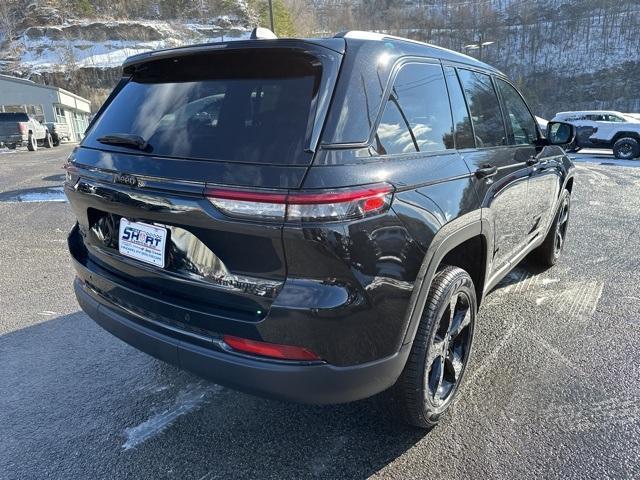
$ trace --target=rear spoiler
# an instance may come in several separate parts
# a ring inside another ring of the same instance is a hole
[[[333,38],[329,39],[310,40],[292,39],[272,39],[266,40],[262,39],[222,42],[202,44],[159,50],[138,54],[127,58],[123,64],[123,71],[125,75],[129,75],[135,72],[136,67],[149,62],[160,59],[175,58],[205,53],[205,52],[212,51],[257,48],[288,48],[300,50],[315,49],[319,46],[331,50],[340,54],[344,54],[346,50],[344,39],[338,38]]]

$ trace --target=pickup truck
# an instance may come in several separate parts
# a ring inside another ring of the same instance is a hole
[[[64,123],[48,122],[45,124],[48,129],[53,141],[53,146],[56,147],[63,141],[71,141],[71,132],[68,124]]]
[[[2,112],[0,115],[0,143],[11,149],[14,149],[19,146],[27,146],[28,150],[33,151],[37,150],[38,146],[44,146],[50,149],[53,145],[53,141],[48,128],[26,113],[18,112]]]

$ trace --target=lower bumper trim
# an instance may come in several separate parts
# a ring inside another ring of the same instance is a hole
[[[86,313],[103,328],[130,345],[159,359],[194,373],[215,383],[252,394],[308,404],[337,404],[363,399],[385,390],[394,384],[405,365],[411,345],[406,345],[395,354],[373,362],[347,367],[338,367],[327,364],[305,364],[267,361],[213,350],[168,336],[143,326],[93,298],[86,286],[76,279],[74,287],[79,304]]]

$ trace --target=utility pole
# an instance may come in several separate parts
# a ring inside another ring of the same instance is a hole
[[[483,48],[490,45],[496,43],[492,41],[483,41],[483,36],[484,35],[480,34],[476,43],[463,46],[467,50],[478,50],[478,59],[482,61],[483,55]]]
[[[271,31],[275,33],[274,25],[273,6],[273,0],[268,0],[269,10],[270,23],[270,27]]]

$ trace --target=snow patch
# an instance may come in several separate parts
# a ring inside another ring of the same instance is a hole
[[[178,394],[175,400],[174,405],[160,413],[154,415],[142,423],[134,427],[128,428],[125,431],[126,440],[122,447],[125,451],[137,446],[168,428],[177,418],[201,407],[209,393],[216,393],[222,390],[220,386],[203,382],[199,382],[189,386]]]

